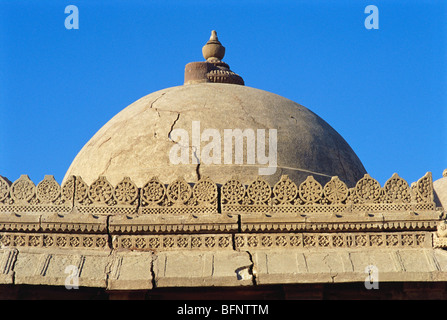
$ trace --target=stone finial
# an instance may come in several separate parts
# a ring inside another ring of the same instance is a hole
[[[447,167],[445,170],[444,168],[443,175],[442,173],[443,177],[447,177]]]
[[[190,62],[185,67],[185,71],[184,84],[207,83],[207,82],[218,83],[224,83],[244,85],[244,80],[237,74],[230,70],[229,65],[222,61],[225,54],[225,48],[218,39],[216,31],[212,30],[210,38],[202,48],[202,53],[206,61],[202,62]]]
[[[223,46],[222,45],[218,39],[217,34],[215,30],[212,30],[210,38],[207,43],[203,46],[202,51],[203,57],[207,60],[222,60],[225,54],[225,47]]]

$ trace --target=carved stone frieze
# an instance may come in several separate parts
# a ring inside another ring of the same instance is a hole
[[[433,189],[431,173],[427,173],[410,188],[405,180],[394,174],[385,184],[383,189],[378,182],[367,174],[359,180],[354,188],[347,188],[346,184],[337,177],[332,177],[330,181],[323,186],[311,176],[310,176],[298,186],[285,175],[271,189],[266,182],[258,178],[246,188],[241,182],[234,178],[225,183],[221,189],[221,201],[222,213],[235,214],[266,214],[277,215],[293,213],[304,215],[310,215],[322,213],[340,215],[355,213],[402,212],[407,211],[419,212],[426,211],[432,211],[436,209],[433,199]]]
[[[228,249],[233,250],[233,238],[231,234],[188,234],[174,235],[168,234],[170,235],[115,235],[112,239],[112,245],[114,249],[123,250],[150,251],[159,251],[184,249],[189,250],[198,250],[202,249],[206,250],[215,249]]]
[[[397,233],[286,233],[236,234],[234,240],[236,248],[242,250],[252,248],[260,249],[279,248],[348,248],[371,247],[393,247],[397,248],[412,247],[431,247],[431,232],[421,232],[417,233],[411,232],[399,232]]]
[[[81,177],[77,176],[75,179],[75,196],[74,205],[77,211],[81,213],[88,213],[96,215],[135,214],[138,206],[138,190],[135,184],[127,177],[126,177],[114,187],[108,181],[106,177],[101,176],[89,186],[83,181]]]
[[[375,233],[259,233],[255,234],[251,233],[241,233],[233,235],[207,234],[155,235],[119,235],[113,236],[112,243],[114,249],[125,250],[148,251],[184,250],[234,249],[238,250],[280,248],[312,248],[316,249],[321,248],[366,248],[364,247],[385,248],[426,248],[431,247],[432,235],[430,232],[406,232],[384,233],[377,232]]]
[[[12,184],[5,178],[0,176],[0,213],[36,213],[57,212],[66,213],[71,211],[72,207],[72,194],[69,193],[69,181],[61,188],[52,175],[46,175],[44,179],[36,186],[27,175],[23,175]]]
[[[234,177],[219,187],[207,177],[192,185],[180,177],[166,185],[155,176],[142,186],[138,186],[128,177],[123,178],[117,185],[113,185],[102,175],[90,185],[86,184],[81,177],[69,176],[61,187],[52,176],[47,176],[36,186],[25,174],[13,183],[0,175],[0,230],[10,232],[63,232],[127,234],[176,233],[211,233],[260,232],[344,232],[392,230],[410,231],[435,230],[442,213],[435,208],[431,174],[427,173],[410,187],[405,180],[395,174],[382,186],[367,174],[350,190],[338,177],[333,177],[324,186],[310,176],[298,185],[285,175],[272,187],[260,176],[246,186]]]
[[[183,179],[178,179],[172,182],[167,186],[160,182],[157,177],[152,177],[142,188],[140,192],[141,203],[139,209],[139,214],[169,214],[173,215],[190,214],[205,214],[217,213],[217,206],[218,190],[217,185],[208,178],[203,178],[192,187]]]
[[[0,232],[0,245],[4,248],[18,248],[22,247],[64,249],[108,249],[142,251],[191,250],[209,250],[213,249],[246,250],[250,248],[265,249],[273,247],[280,248],[347,248],[370,247],[406,247],[410,248],[425,247],[436,247],[445,248],[447,241],[438,234],[423,229],[419,231],[406,231],[396,230],[384,232],[367,230],[358,230],[334,227],[328,232],[328,226],[322,227],[317,224],[309,225],[309,228],[296,228],[291,224],[278,224],[276,228],[263,228],[258,225],[252,228],[245,226],[240,231],[236,228],[237,224],[222,225],[220,230],[210,230],[203,225],[190,225],[182,228],[180,223],[166,226],[146,224],[147,228],[139,225],[112,223],[109,229],[94,233],[97,229],[79,229],[75,230],[69,227],[63,228],[52,223],[47,229],[40,232],[33,230],[24,230],[20,232]],[[59,233],[63,230],[71,233]]]
[[[12,233],[6,232],[0,232],[0,245],[3,247],[23,247],[46,248],[84,249],[104,249],[108,248],[108,235],[104,234],[75,234],[53,233],[24,233],[16,232]]]

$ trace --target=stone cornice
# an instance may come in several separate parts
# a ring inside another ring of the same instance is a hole
[[[0,214],[0,231],[28,231],[51,232],[63,232],[96,233],[107,233],[107,217],[103,216],[99,216],[75,214],[62,215],[53,213],[45,214],[19,214],[11,213],[9,214]]]
[[[269,216],[264,214],[245,215],[241,216],[241,230],[245,232],[255,232],[274,231],[278,232],[303,231],[311,232],[315,231],[334,232],[354,231],[401,230],[435,230],[442,214],[438,211],[427,212],[421,215],[410,211],[397,213],[353,214],[340,216],[333,214],[316,214],[305,216],[294,214],[289,214]]]
[[[238,217],[218,214],[214,214],[212,215],[196,216],[192,215],[180,216],[164,216],[142,215],[133,217],[131,216],[115,216],[111,217],[109,227],[110,233],[125,233],[129,234],[136,233],[189,233],[212,232],[238,232]]]

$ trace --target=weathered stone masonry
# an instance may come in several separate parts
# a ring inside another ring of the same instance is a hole
[[[134,290],[158,287],[199,286],[248,286],[261,284],[354,282],[365,281],[365,266],[373,264],[379,268],[382,281],[447,281],[447,254],[441,249],[447,246],[444,230],[443,211],[434,205],[432,175],[428,173],[410,187],[406,181],[395,174],[382,186],[367,174],[351,189],[335,176],[323,186],[310,176],[298,185],[285,175],[272,187],[259,176],[248,186],[235,179],[230,179],[220,187],[207,177],[192,185],[180,178],[166,185],[155,177],[140,187],[127,177],[113,187],[102,175],[89,186],[79,177],[71,176],[60,186],[52,176],[47,176],[36,186],[25,174],[13,183],[0,176],[0,284],[64,285],[67,278],[66,267],[77,267],[80,286],[106,288],[110,290]]]

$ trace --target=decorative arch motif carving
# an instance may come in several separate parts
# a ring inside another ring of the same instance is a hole
[[[246,191],[244,186],[241,182],[234,178],[232,178],[223,185],[221,189],[222,196],[222,200],[224,203],[233,204],[241,203],[243,200]]]
[[[88,190],[88,198],[94,203],[106,203],[110,201],[113,197],[113,190],[112,186],[104,176],[101,176],[91,184]]]
[[[274,186],[273,191],[275,204],[283,205],[286,204],[292,204],[296,198],[298,194],[298,187],[287,175],[283,175],[280,180]]]
[[[323,191],[324,196],[328,201],[330,203],[335,204],[339,204],[343,202],[347,199],[348,195],[348,189],[345,183],[342,181],[336,176],[335,176],[331,178],[331,180],[324,186]]]
[[[319,213],[340,215],[357,212],[384,212],[433,210],[435,206],[433,199],[433,188],[431,174],[427,173],[410,187],[404,179],[395,174],[389,179],[382,188],[378,182],[367,174],[359,180],[354,188],[349,188],[337,177],[333,177],[323,186],[310,175],[298,186],[285,175],[272,187],[262,177],[258,177],[246,186],[234,177],[219,187],[207,177],[194,184],[189,184],[182,177],[168,184],[164,184],[155,176],[140,188],[129,177],[125,177],[114,187],[105,177],[101,176],[88,186],[81,177],[69,176],[61,187],[53,176],[47,175],[36,187],[27,175],[23,175],[13,183],[0,175],[0,213],[5,212],[68,212],[72,210],[83,213],[106,215],[153,214],[207,214],[212,213],[237,214],[254,213],[279,215],[284,214],[298,214],[305,216]]]
[[[46,175],[44,179],[37,185],[36,189],[37,197],[40,201],[41,203],[46,204],[53,203],[60,197],[61,193],[61,188],[52,175]]]
[[[120,204],[126,204],[130,205],[132,204],[137,200],[138,196],[138,188],[132,180],[128,177],[124,177],[123,180],[118,183],[113,190],[113,195],[116,201]]]
[[[270,185],[262,178],[258,177],[256,180],[251,183],[247,189],[247,194],[249,198],[255,205],[266,204],[269,202],[272,193]]]
[[[207,177],[206,178],[202,178],[198,183],[194,185],[193,190],[193,194],[195,199],[200,203],[207,203],[211,204],[215,202],[217,200],[218,194],[218,190],[217,185],[213,182]]]
[[[379,198],[381,194],[381,187],[378,181],[372,178],[371,178],[369,174],[365,174],[363,178],[358,181],[355,187],[356,194],[360,202],[370,202],[370,203],[374,202],[379,199]]]
[[[321,200],[323,193],[323,189],[321,185],[318,181],[315,180],[313,176],[308,176],[304,182],[300,184],[298,192],[300,198],[304,203],[308,204],[312,204],[316,203],[320,200]]]
[[[141,190],[141,194],[143,203],[152,204],[157,204],[163,201],[164,198],[166,194],[166,189],[164,185],[159,181],[158,177],[153,177],[145,184]]]
[[[393,203],[409,203],[411,200],[411,194],[410,189],[407,182],[395,173],[394,173],[390,179],[385,183],[384,188],[385,193],[386,197],[385,201]]]
[[[27,175],[21,175],[21,177],[12,184],[11,189],[11,196],[14,201],[21,203],[28,203],[35,195],[35,186],[34,184]]]
[[[169,185],[167,189],[167,193],[168,199],[174,203],[179,204],[186,204],[190,199],[192,195],[192,189],[190,185],[182,178],[176,180],[170,184]]]

